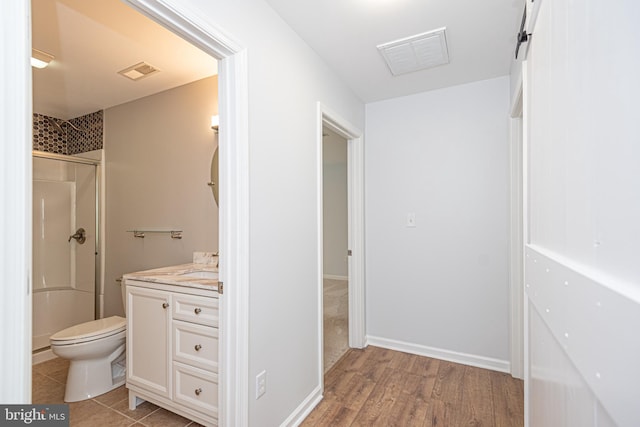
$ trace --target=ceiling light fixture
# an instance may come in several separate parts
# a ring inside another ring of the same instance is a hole
[[[46,67],[53,59],[54,61],[54,56],[47,53],[34,48],[32,48],[31,65],[33,67],[41,69]]]

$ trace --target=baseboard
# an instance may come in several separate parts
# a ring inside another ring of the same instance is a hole
[[[49,348],[50,349],[43,350],[32,354],[32,364],[34,365],[45,362],[49,360],[55,359],[57,356],[53,353],[51,349]]]
[[[508,361],[491,358],[430,347],[417,344],[410,343],[372,336],[367,336],[366,343],[370,345],[389,349],[452,362],[506,373],[510,373],[510,364]]]
[[[300,425],[304,420],[318,404],[322,399],[322,390],[320,385],[310,393],[310,394],[294,411],[281,425],[280,427],[296,427]]]
[[[348,276],[332,275],[328,274],[324,274],[323,277],[324,279],[337,280],[348,281]]]

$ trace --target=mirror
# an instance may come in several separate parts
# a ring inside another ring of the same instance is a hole
[[[219,205],[218,200],[218,147],[216,147],[211,163],[211,182],[208,183],[212,190],[214,199],[217,205]]]

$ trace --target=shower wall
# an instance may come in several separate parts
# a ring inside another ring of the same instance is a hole
[[[33,157],[33,350],[37,351],[48,347],[50,335],[63,329],[95,318],[96,258],[96,166]],[[45,115],[33,113],[33,150],[59,154],[71,155],[103,149],[103,110],[89,114],[68,120],[73,126],[53,117],[60,125],[60,130],[51,124]],[[85,228],[87,236],[84,245],[68,238],[80,227]]]
[[[68,121],[78,128],[87,131],[85,132],[79,131],[68,125],[60,121],[63,133],[56,129],[46,118],[47,116],[36,113],[33,114],[33,148],[34,150],[71,155],[101,149],[103,148],[103,110],[68,120]]]
[[[94,319],[95,303],[96,199],[96,169],[95,165],[77,164],[58,160],[33,158],[33,351],[48,347],[50,335],[67,327]],[[86,241],[82,244],[69,238],[80,226],[86,230]]]

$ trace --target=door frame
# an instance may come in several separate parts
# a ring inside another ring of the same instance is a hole
[[[509,148],[510,158],[510,251],[510,362],[511,375],[516,378],[524,379],[524,347],[525,334],[524,327],[524,245],[525,209],[524,144],[523,87],[521,72],[519,73],[518,80],[515,84],[515,92],[511,103],[510,120],[510,144]]]
[[[247,53],[244,47],[231,38],[221,29],[204,20],[195,11],[186,9],[178,0],[122,0],[132,7],[167,29],[215,58],[219,61],[219,142],[220,210],[219,215],[220,281],[227,283],[224,294],[220,296],[220,336],[219,387],[219,425],[247,427],[249,407],[248,325],[249,313],[249,224],[248,81]]]
[[[31,228],[32,210],[32,169],[31,152],[32,130],[31,69],[30,65],[31,43],[31,16],[29,0],[15,0],[0,3],[0,24],[7,37],[0,37],[3,59],[0,68],[0,92],[4,93],[0,100],[0,194],[0,204],[11,207],[0,212],[0,224],[3,237],[0,241],[0,337],[4,349],[11,349],[0,354],[0,402],[7,404],[23,404],[31,402],[32,303],[31,284],[32,232]]]
[[[347,140],[347,145],[348,247],[353,253],[348,259],[349,348],[364,348],[366,344],[365,311],[365,256],[364,233],[364,156],[362,131],[350,123],[328,107],[318,101],[317,108],[317,122],[316,145],[318,162],[317,167],[317,237],[318,245],[317,254],[318,281],[317,285],[318,293],[318,347],[319,351],[318,364],[318,380],[324,391],[323,322],[323,160],[323,127],[325,126]]]

